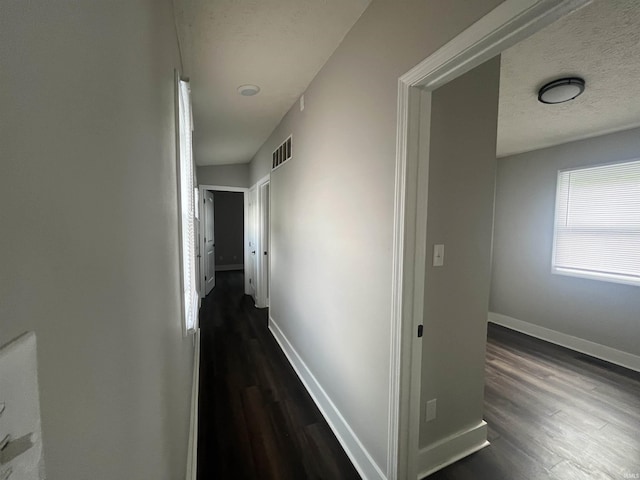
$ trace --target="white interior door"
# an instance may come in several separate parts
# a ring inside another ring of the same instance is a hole
[[[264,279],[265,303],[266,308],[270,306],[269,297],[270,269],[270,261],[269,257],[270,253],[270,220],[269,216],[270,212],[270,185],[268,182],[264,188],[265,201],[264,214],[265,217],[263,238],[264,240],[263,256],[264,266]]]
[[[258,212],[258,222],[257,220],[258,229],[257,236],[259,249],[257,254],[258,280],[257,288],[258,298],[256,305],[261,308],[269,306],[269,181],[259,185]]]
[[[195,204],[195,220],[194,224],[196,241],[195,244],[196,257],[197,261],[195,263],[196,274],[198,294],[201,298],[203,296],[204,288],[204,284],[202,272],[202,235],[201,228],[202,207],[201,209],[202,202],[200,198],[200,192],[199,188],[195,188],[194,192]]]
[[[214,196],[212,191],[207,190],[204,194],[204,210],[203,214],[204,222],[204,266],[205,296],[212,290],[215,285],[215,243],[214,220]]]
[[[247,270],[249,277],[249,295],[253,296],[254,302],[257,298],[257,292],[256,288],[257,278],[257,254],[258,250],[257,239],[258,228],[257,193],[257,188],[255,187],[249,191],[249,197],[248,214],[249,220],[248,224],[249,228],[248,237],[248,243],[249,251],[248,260],[249,264]]]

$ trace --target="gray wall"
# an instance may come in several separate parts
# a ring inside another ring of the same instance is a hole
[[[389,344],[391,309],[391,282],[396,130],[397,82],[400,76],[497,5],[499,0],[464,1],[374,0],[305,92],[306,108],[301,113],[296,102],[251,162],[251,184],[270,172],[272,150],[293,133],[293,158],[271,174],[271,314],[378,465],[385,470],[388,438]]]
[[[249,179],[249,164],[237,164],[233,165],[205,166],[199,166],[196,170],[197,180],[199,185],[210,185],[227,186],[248,188],[250,186]]]
[[[170,1],[100,2],[2,0],[0,8],[0,280],[0,345],[29,329],[37,333],[45,461],[49,480],[182,479],[186,468],[193,353],[192,339],[182,337],[181,327],[174,118],[174,69],[179,63]]]
[[[551,274],[551,262],[557,171],[564,168],[584,166],[640,157],[640,129],[634,129],[504,158],[498,159],[493,272],[491,298],[491,311],[630,353],[640,355],[640,292],[639,287]]]
[[[489,296],[495,172],[496,166],[496,143],[500,60],[496,57],[435,91],[432,98],[431,135],[429,174],[427,235],[428,260],[425,275],[424,334],[423,340],[420,445],[425,447],[464,429],[478,425],[483,415],[485,344]],[[427,401],[437,397],[437,419],[424,423],[424,407]],[[433,244],[445,244],[444,266],[432,267]]]
[[[216,268],[229,265],[244,264],[244,202],[243,193],[239,192],[230,192],[214,191],[214,214],[215,242]]]

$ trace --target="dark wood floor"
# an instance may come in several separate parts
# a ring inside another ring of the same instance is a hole
[[[490,323],[487,349],[485,400],[485,419],[489,426],[490,446],[429,477],[429,480],[475,480],[482,478],[497,480],[560,480],[640,478],[640,374],[595,359]]]
[[[490,446],[430,476],[428,480],[560,480],[640,478],[640,374],[608,364],[494,325],[490,325],[487,349],[485,403],[485,418],[489,426]],[[267,329],[267,312],[254,308],[251,300],[243,294],[243,275],[239,272],[223,272],[217,276],[217,286],[204,302],[201,314],[202,336],[198,480],[221,479],[359,479],[358,475]]]
[[[299,480],[304,479],[348,480],[360,478],[324,419],[301,383],[267,328],[267,311],[254,308],[252,300],[243,294],[243,276],[241,272],[218,272],[216,286],[203,303],[200,319],[202,347],[201,354],[198,480],[221,479]]]

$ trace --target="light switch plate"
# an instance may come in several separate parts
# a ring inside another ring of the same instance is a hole
[[[436,244],[434,245],[433,254],[433,266],[443,266],[444,264],[444,244]]]

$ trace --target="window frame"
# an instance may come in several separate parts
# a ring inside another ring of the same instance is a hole
[[[599,168],[614,167],[614,166],[640,162],[640,157],[614,161],[591,165],[566,168],[557,170],[555,190],[556,190],[556,195],[553,214],[553,230],[551,260],[551,274],[594,280],[640,287],[640,278],[635,277],[622,274],[607,272],[589,271],[556,266],[556,261],[558,230],[558,211],[561,200],[560,184],[561,184],[561,175],[575,171],[587,170]]]
[[[176,69],[174,82],[175,94],[175,120],[176,142],[176,169],[178,220],[178,229],[180,284],[181,323],[184,337],[194,334],[200,328],[198,323],[200,300],[195,265],[196,260],[195,229],[195,207],[194,188],[197,184],[195,176],[195,166],[191,149],[191,167],[190,172],[183,172],[182,149],[184,141],[182,134],[181,82],[189,82],[182,79]],[[185,187],[191,196],[191,205],[187,208],[190,215],[191,229],[193,236],[191,248],[192,258],[190,258],[191,268],[187,269],[185,265],[185,249],[187,249],[184,225],[185,221],[183,195]],[[190,119],[189,126],[193,132],[190,95],[189,96],[188,115]],[[187,279],[187,273],[191,278],[192,289],[188,292],[186,291]],[[191,179],[183,187],[183,179],[186,173],[191,173]],[[188,145],[192,148],[192,138]]]

